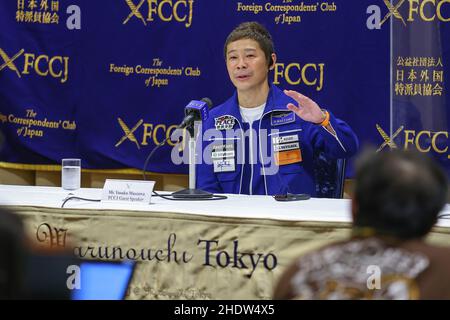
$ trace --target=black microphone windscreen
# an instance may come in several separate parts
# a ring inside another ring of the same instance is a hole
[[[206,97],[205,97],[200,100],[204,102],[208,105],[209,110],[210,109],[211,109],[213,104],[211,99],[210,99]]]

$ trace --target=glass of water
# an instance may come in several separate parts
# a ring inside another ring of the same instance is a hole
[[[62,166],[61,185],[63,189],[68,190],[76,190],[80,188],[81,180],[81,159],[62,159]]]

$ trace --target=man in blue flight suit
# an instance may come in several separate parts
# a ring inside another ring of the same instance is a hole
[[[196,170],[198,188],[215,193],[226,193],[258,195],[268,195],[292,193],[306,193],[313,196],[316,194],[313,167],[313,153],[315,149],[323,150],[328,158],[348,158],[355,154],[358,148],[358,140],[351,128],[344,122],[334,117],[329,111],[322,109],[312,100],[296,91],[288,90],[282,91],[274,85],[269,85],[268,72],[274,68],[276,60],[271,35],[262,25],[256,22],[244,22],[231,32],[224,45],[224,53],[229,76],[236,89],[234,95],[223,104],[211,110],[209,118],[202,126],[202,139],[198,143],[202,159]]]

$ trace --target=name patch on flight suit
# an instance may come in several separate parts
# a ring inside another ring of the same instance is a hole
[[[273,149],[275,157],[276,164],[279,166],[300,162],[302,161],[302,157],[300,147],[299,139],[297,134],[286,136],[281,137],[279,136],[272,138]]]
[[[276,126],[283,125],[289,123],[295,122],[295,116],[294,112],[284,112],[280,111],[282,112],[273,112],[271,115],[271,126]]]
[[[211,153],[211,158],[213,162],[214,173],[227,172],[232,172],[236,170],[235,165],[235,156],[234,143],[228,143],[230,144],[219,145],[213,146]]]

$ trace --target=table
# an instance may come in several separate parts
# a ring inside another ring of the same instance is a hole
[[[130,259],[138,263],[133,281],[130,286],[128,298],[133,299],[270,299],[275,285],[282,272],[298,255],[327,243],[343,239],[349,235],[351,225],[350,200],[342,199],[313,199],[296,202],[277,202],[270,196],[227,195],[228,200],[208,201],[170,201],[153,196],[150,205],[136,205],[80,201],[68,201],[63,209],[60,205],[70,192],[54,187],[36,187],[0,185],[0,205],[8,207],[24,218],[27,232],[38,245],[71,248],[77,256],[86,259],[115,260]],[[429,241],[438,244],[450,244],[450,220],[440,220],[429,237]],[[77,196],[93,199],[101,199],[101,189],[80,189],[72,193]],[[442,213],[450,213],[450,206],[446,205]]]

